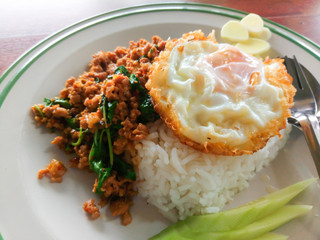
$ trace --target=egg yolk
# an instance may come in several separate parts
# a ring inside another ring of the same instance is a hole
[[[262,68],[261,63],[255,59],[242,53],[237,49],[229,46],[227,47],[223,47],[217,51],[210,54],[201,56],[197,61],[196,66],[203,70],[206,76],[210,76],[210,80],[215,83],[214,91],[226,94],[230,96],[233,95],[235,96],[239,94],[236,93],[246,94],[250,94],[253,90],[254,85],[259,82],[260,74],[259,70],[263,69]]]

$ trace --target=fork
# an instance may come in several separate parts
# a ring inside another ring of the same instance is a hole
[[[296,94],[294,98],[294,105],[291,109],[291,113],[292,115],[288,122],[299,128],[299,129],[303,131],[305,138],[312,156],[319,176],[320,176],[320,128],[318,120],[316,116],[317,111],[317,107],[315,99],[310,87],[309,83],[302,69],[295,56],[293,56],[293,59],[285,57],[285,64],[287,68],[288,73],[292,76],[293,80],[293,84],[297,90]]]

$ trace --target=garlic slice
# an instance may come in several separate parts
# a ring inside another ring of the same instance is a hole
[[[246,27],[242,25],[239,21],[231,20],[230,19],[222,28],[221,33],[221,37],[226,40],[228,41],[235,42],[239,42],[248,40],[249,36],[249,33]]]
[[[235,46],[249,54],[251,54],[257,56],[261,55],[270,50],[270,44],[266,41],[261,39],[255,38],[249,38],[247,41],[239,43],[238,42]]]

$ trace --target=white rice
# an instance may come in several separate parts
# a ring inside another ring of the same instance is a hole
[[[231,201],[236,193],[248,187],[249,185],[248,181],[259,171],[275,158],[278,152],[284,145],[290,131],[290,127],[283,131],[281,140],[277,136],[270,139],[266,147],[252,155],[246,155],[234,157],[226,156],[218,156],[202,153],[180,143],[170,130],[160,120],[150,126],[148,137],[137,144],[136,148],[140,162],[137,169],[139,194],[147,199],[147,202],[157,207],[163,215],[173,221],[185,219],[188,216],[207,213],[212,213],[220,211],[227,203]]]

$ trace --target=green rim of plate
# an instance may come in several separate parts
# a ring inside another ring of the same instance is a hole
[[[0,240],[4,240],[4,239],[1,234],[0,232]]]
[[[46,38],[30,49],[11,65],[7,70],[0,78],[0,85],[4,80],[17,66],[20,63],[36,50],[60,35],[80,26],[85,23],[93,21],[102,17],[106,18],[83,27],[68,34],[62,38],[52,42],[51,44],[24,64],[24,65],[6,85],[0,94],[0,108],[11,90],[15,84],[23,74],[32,64],[48,51],[61,42],[74,35],[89,28],[105,22],[128,16],[153,12],[174,11],[202,12],[212,14],[226,16],[235,19],[241,19],[244,15],[248,14],[247,12],[220,6],[214,5],[191,3],[162,3],[158,4],[142,5],[132,7],[124,8],[100,14],[90,18],[85,19],[79,22],[69,26]],[[290,37],[286,34],[273,27],[269,26],[268,27],[273,32],[277,34],[298,46],[320,61],[320,54],[316,53],[303,43],[296,40]],[[264,21],[294,35],[319,50],[320,50],[320,46],[309,39],[286,27],[265,18]],[[233,12],[242,15],[240,16],[232,15]],[[220,11],[222,10],[232,12],[230,13]],[[199,9],[203,7],[208,9]]]

